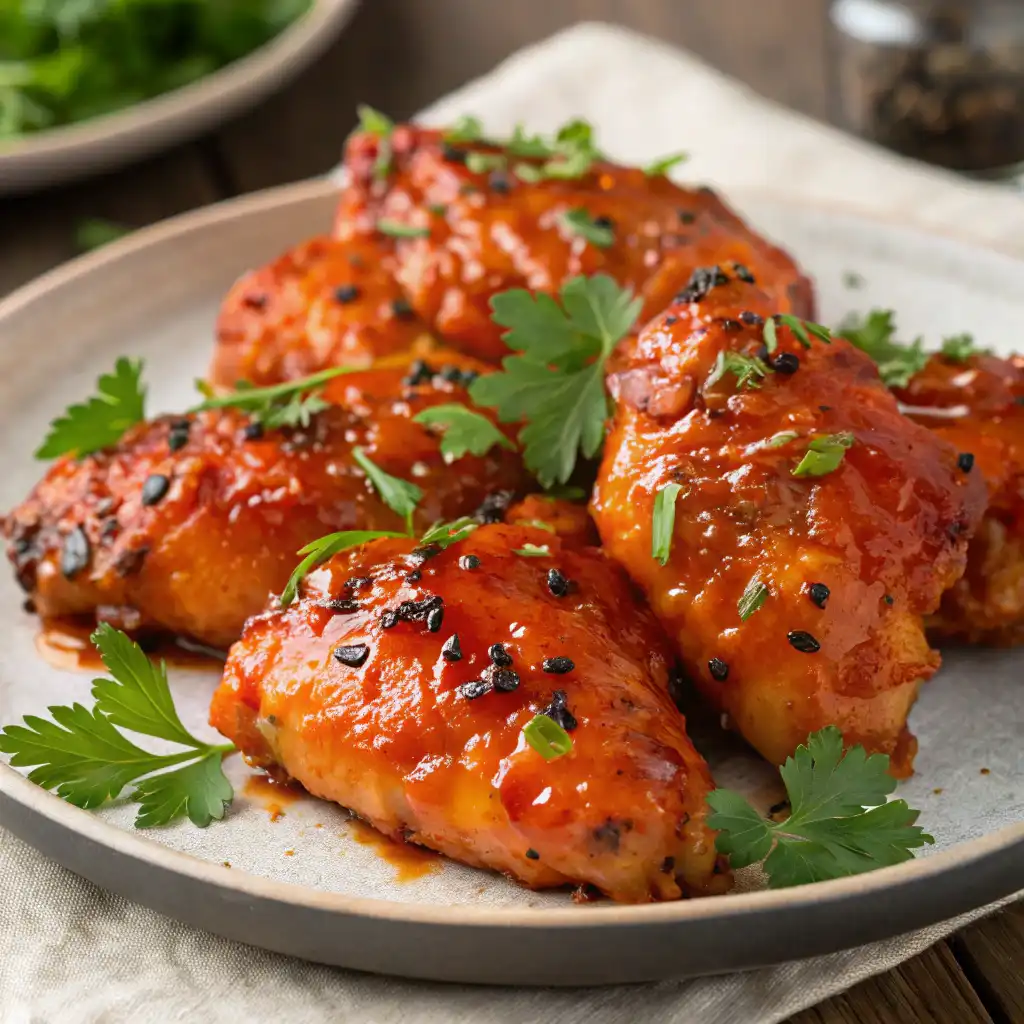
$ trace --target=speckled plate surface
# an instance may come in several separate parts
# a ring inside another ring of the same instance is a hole
[[[726,897],[648,906],[574,905],[566,892],[530,893],[499,877],[436,858],[401,858],[330,805],[252,786],[238,757],[226,762],[238,796],[226,820],[202,831],[185,824],[140,834],[131,827],[132,808],[118,804],[93,814],[69,806],[0,763],[0,824],[91,880],[187,922],[277,951],[354,968],[441,980],[530,984],[596,984],[728,971],[846,948],[954,916],[1012,892],[1024,885],[1024,700],[1024,652],[951,651],[940,674],[925,687],[911,722],[921,741],[917,775],[900,789],[938,841],[918,861],[851,879],[774,892],[757,891],[757,873],[742,872],[737,892]],[[145,357],[153,412],[183,407],[210,356],[212,323],[220,297],[238,274],[330,224],[331,188],[320,182],[292,186],[214,207],[147,230],[43,277],[0,303],[0,506],[8,508],[23,497],[42,471],[30,456],[52,415],[91,390],[95,378],[122,353]],[[740,204],[758,227],[790,248],[817,277],[824,321],[833,323],[851,308],[895,307],[909,335],[940,336],[970,328],[984,346],[1007,349],[1006,325],[1024,320],[1024,262],[846,214],[750,199]],[[35,650],[37,622],[21,610],[22,596],[8,573],[0,572],[0,722],[7,723],[52,704],[88,698],[90,674],[56,669]],[[722,784],[742,788],[765,807],[778,798],[777,774],[711,724],[693,722],[691,731]],[[172,685],[186,723],[202,735],[215,671],[172,669]],[[865,280],[857,291],[843,286],[848,270]]]
[[[204,132],[256,103],[316,59],[329,46],[354,11],[359,0],[315,0],[309,11],[269,42],[239,60],[191,84],[127,108],[89,120],[36,133],[14,140],[0,141],[0,195],[33,191],[125,164]]]

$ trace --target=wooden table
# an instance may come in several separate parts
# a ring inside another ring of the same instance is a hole
[[[831,115],[826,0],[431,0],[365,0],[348,31],[327,56],[279,96],[215,134],[122,172],[34,197],[0,201],[0,295],[75,254],[74,225],[84,217],[104,217],[136,228],[225,197],[321,173],[337,159],[341,140],[353,125],[355,103],[365,101],[398,117],[407,116],[437,96],[484,72],[513,50],[584,18],[618,21],[687,46],[773,98],[824,119]],[[793,1018],[792,1024],[1024,1024],[1024,907],[1019,906],[967,929],[897,969]]]

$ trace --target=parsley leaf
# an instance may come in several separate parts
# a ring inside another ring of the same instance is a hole
[[[279,602],[281,607],[288,607],[296,597],[299,584],[310,571],[340,552],[369,542],[376,539],[402,537],[407,535],[397,532],[385,531],[350,530],[332,533],[319,538],[306,545],[297,552],[299,556],[304,556],[293,571],[280,596]]]
[[[900,344],[894,340],[896,329],[893,310],[875,309],[862,319],[853,313],[845,319],[838,329],[839,334],[870,357],[878,366],[879,375],[887,387],[905,387],[914,375],[924,368],[929,357],[923,348],[923,342],[920,337],[909,345]]]
[[[737,606],[741,621],[746,621],[763,605],[769,593],[768,586],[755,577],[748,584],[738,602]]]
[[[483,125],[479,119],[470,115],[464,115],[458,119],[452,127],[445,132],[444,141],[451,143],[464,143],[480,141],[483,137]]]
[[[507,159],[506,154],[498,153],[468,152],[466,156],[466,167],[473,173],[486,173],[506,167]]]
[[[797,439],[800,435],[794,431],[781,431],[772,436],[763,443],[763,446],[767,448],[775,448],[783,446],[793,440]]]
[[[680,152],[675,154],[667,155],[652,162],[643,168],[644,174],[649,177],[666,176],[671,169],[689,160],[689,154],[685,152]]]
[[[653,508],[652,531],[652,557],[663,566],[667,563],[671,550],[675,519],[677,498],[683,487],[679,483],[670,482],[658,491]]]
[[[568,481],[580,452],[587,458],[593,457],[601,446],[608,409],[603,376],[604,364],[619,340],[631,330],[643,304],[629,289],[620,288],[608,274],[572,278],[560,290],[561,306],[548,295],[534,297],[519,288],[492,297],[493,321],[510,329],[505,336],[506,343],[524,354],[505,357],[501,371],[479,377],[470,385],[470,396],[476,404],[497,408],[501,422],[527,421],[519,434],[526,465],[545,487]]]
[[[973,335],[966,333],[956,335],[944,338],[941,347],[941,354],[950,361],[957,362],[964,362],[973,355],[985,354],[986,350],[980,349],[975,345]]]
[[[233,744],[211,745],[192,736],[182,724],[173,703],[163,663],[155,667],[136,644],[123,633],[104,623],[95,630],[91,637],[113,679],[94,679],[92,692],[96,702],[91,711],[80,704],[49,707],[52,721],[27,715],[23,724],[0,729],[0,751],[11,755],[12,767],[33,767],[27,778],[79,807],[94,808],[118,796],[129,783],[137,782],[132,797],[141,804],[135,823],[139,828],[164,825],[185,815],[200,828],[223,816],[234,795],[220,764],[224,754],[234,750]],[[118,728],[174,742],[186,750],[160,755],[148,752],[124,736]]]
[[[706,797],[714,813],[708,817],[708,826],[719,831],[716,848],[729,857],[732,868],[741,868],[762,860],[772,888],[778,888],[851,875],[912,859],[913,850],[935,840],[915,824],[919,813],[900,800],[885,802],[897,783],[888,773],[889,757],[881,754],[867,755],[862,745],[849,748],[844,756],[842,734],[834,725],[810,735],[780,769],[792,809],[789,818],[779,823],[762,817],[738,792],[716,789]]]
[[[117,360],[113,373],[101,375],[97,383],[97,394],[84,403],[71,405],[63,415],[52,421],[49,432],[34,456],[38,459],[50,459],[65,454],[79,458],[117,443],[129,428],[144,419],[146,390],[141,381],[143,362],[122,357]]]
[[[848,432],[815,436],[809,443],[806,453],[798,464],[792,471],[793,476],[812,476],[817,477],[829,474],[838,468],[844,457],[846,450],[853,446],[855,440],[852,434]]]
[[[376,221],[376,229],[381,233],[390,237],[405,238],[417,238],[430,236],[430,228],[425,226],[417,226],[386,218],[381,218]]]
[[[353,459],[363,470],[380,497],[388,507],[405,519],[407,534],[412,535],[412,517],[416,507],[423,497],[423,491],[416,484],[388,474],[369,459],[360,447],[354,447],[352,451]]]
[[[611,226],[591,217],[590,213],[584,208],[576,208],[562,213],[561,222],[572,232],[600,248],[606,248],[611,246],[615,240],[614,232]]]
[[[414,422],[430,425],[438,424],[447,428],[441,440],[440,451],[448,462],[454,461],[469,453],[483,457],[495,444],[513,451],[516,447],[489,419],[461,404],[452,403],[426,408],[413,417]]]
[[[563,727],[546,715],[542,713],[537,715],[522,728],[523,736],[528,745],[538,752],[545,761],[550,761],[566,755],[571,752],[573,745],[572,739]]]
[[[736,390],[757,389],[761,386],[759,381],[771,372],[771,368],[759,358],[732,351],[719,351],[716,362],[703,386],[703,390],[709,389],[727,374],[733,374],[736,379]]]
[[[189,411],[197,412],[223,408],[236,408],[248,412],[254,422],[259,422],[269,429],[300,426],[308,426],[312,415],[329,407],[319,396],[318,390],[332,378],[355,371],[353,367],[333,367],[304,378],[257,389],[242,381],[233,392],[217,396],[203,381],[196,381],[196,387],[206,396],[204,401]]]
[[[774,352],[777,347],[777,327],[780,325],[788,327],[804,348],[810,348],[812,336],[827,344],[831,343],[832,335],[830,329],[822,325],[796,317],[790,314],[776,314],[766,319],[763,330],[763,337],[765,345],[769,353]]]
[[[392,154],[391,137],[395,126],[393,121],[382,113],[365,104],[357,106],[357,110],[362,130],[375,136],[378,140],[377,154],[373,170],[374,177],[378,180],[386,179],[390,171]]]
[[[421,546],[435,545],[443,549],[466,538],[477,529],[480,524],[473,517],[465,516],[450,522],[440,522],[433,525],[424,533],[419,542]]]
[[[523,547],[518,549],[512,549],[514,553],[523,557],[549,557],[551,553],[550,548],[546,545],[537,545],[530,543],[525,543]]]

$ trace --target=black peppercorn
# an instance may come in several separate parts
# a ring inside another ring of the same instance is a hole
[[[334,650],[333,655],[338,662],[349,667],[361,667],[366,661],[369,654],[369,649],[367,645],[363,644],[350,645],[340,646]]]
[[[474,680],[462,684],[457,688],[459,693],[465,698],[469,700],[474,700],[488,693],[492,690],[492,685],[484,680]]]
[[[824,609],[830,595],[830,589],[823,583],[812,583],[808,589],[808,595],[811,601],[819,608]]]
[[[442,657],[447,661],[452,663],[460,661],[463,655],[461,649],[460,640],[457,633],[451,635],[445,642],[441,649]]]
[[[542,663],[542,669],[545,673],[554,674],[566,674],[573,671],[575,667],[574,662],[570,658],[563,656],[558,656],[545,659]]]
[[[520,684],[520,678],[517,672],[509,668],[495,668],[491,676],[491,680],[493,684],[494,688],[502,692],[511,692],[518,688]]]
[[[334,297],[336,301],[342,304],[347,304],[356,300],[360,294],[360,289],[356,286],[352,284],[344,284],[336,288],[334,292]]]
[[[61,572],[68,580],[88,566],[91,555],[91,550],[88,538],[83,528],[78,526],[65,536],[62,547],[61,562]]]
[[[796,372],[800,366],[800,361],[797,355],[790,353],[780,353],[773,359],[771,364],[773,369],[777,372],[788,375]]]
[[[729,672],[729,667],[727,663],[719,658],[716,657],[709,660],[708,664],[708,668],[711,675],[716,681],[723,682],[728,678]]]
[[[958,455],[957,464],[959,469],[965,474],[970,473],[973,468],[975,459],[974,454],[965,452]]]

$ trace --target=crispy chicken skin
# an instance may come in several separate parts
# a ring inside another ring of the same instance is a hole
[[[841,339],[802,347],[786,327],[777,329],[782,369],[769,374],[759,389],[737,391],[734,375],[706,385],[720,352],[763,353],[761,319],[772,312],[771,299],[751,285],[729,280],[691,303],[678,303],[650,324],[625,352],[609,382],[618,407],[591,505],[606,551],[629,570],[672,635],[695,686],[767,760],[779,763],[812,731],[836,723],[847,742],[892,755],[895,775],[910,774],[916,743],[905,724],[920,683],[935,673],[940,658],[926,643],[922,621],[964,570],[966,545],[983,513],[985,494],[980,476],[958,470],[956,448],[902,416],[870,359]],[[793,476],[811,437],[848,431],[856,439],[834,471],[819,477]],[[670,481],[680,484],[670,556],[664,568],[652,556],[652,517],[656,494]],[[737,604],[752,581],[768,587],[763,605],[742,622]]]
[[[334,232],[344,239],[375,233],[380,219],[427,231],[426,236],[394,239],[396,276],[417,313],[445,340],[481,358],[499,360],[506,352],[501,329],[490,320],[489,299],[510,287],[551,293],[574,275],[604,272],[633,287],[645,300],[640,323],[664,308],[698,265],[737,262],[750,269],[779,309],[810,316],[813,302],[810,283],[786,254],[756,235],[710,189],[684,190],[667,179],[602,161],[580,178],[529,183],[508,170],[476,174],[466,167],[466,153],[472,150],[495,152],[488,147],[446,144],[441,131],[405,125],[396,127],[391,136],[391,174],[382,182],[375,174],[379,141],[373,135],[357,134],[348,143],[345,161],[349,184],[343,189]],[[562,220],[566,212],[584,210],[614,231],[614,242],[604,249],[573,232]]]
[[[569,548],[547,530],[491,524],[429,558],[407,540],[382,540],[336,557],[305,580],[301,599],[286,610],[273,609],[250,620],[231,652],[211,709],[211,722],[255,764],[283,770],[316,796],[341,803],[394,839],[419,843],[468,864],[500,870],[534,888],[589,882],[619,901],[636,902],[723,891],[728,881],[719,871],[704,797],[714,787],[707,766],[686,737],[685,722],[668,697],[670,654],[663,634],[623,573],[597,550]],[[572,752],[548,762],[527,743],[521,729],[539,712],[558,701],[557,690],[574,720]],[[519,684],[469,699],[459,687],[482,679],[499,686]],[[528,543],[549,546],[551,557],[524,557],[513,553]],[[547,579],[556,568],[569,590],[557,597]],[[552,671],[552,658],[572,659],[570,671]],[[444,654],[458,636],[458,661]]]
[[[983,475],[989,494],[987,516],[969,545],[966,573],[944,596],[939,611],[929,619],[929,626],[937,637],[970,642],[1006,645],[1024,643],[1024,356],[1005,359],[981,354],[959,362],[937,354],[897,395],[906,413],[962,452],[969,473]]]
[[[467,456],[448,466],[439,452],[439,436],[411,419],[425,407],[469,398],[450,370],[407,385],[409,366],[398,365],[335,377],[323,396],[335,404],[314,417],[309,429],[275,430],[254,437],[246,415],[234,409],[165,417],[132,428],[115,448],[76,461],[65,457],[56,462],[26,501],[5,519],[8,553],[36,610],[44,617],[93,616],[127,629],[169,631],[224,648],[237,638],[246,619],[264,608],[269,592],[280,592],[297,560],[297,548],[329,532],[347,529],[403,530],[403,521],[382,502],[350,454],[356,444],[385,472],[416,482],[425,492],[414,519],[418,528],[472,512],[496,488],[526,489],[518,455],[497,447],[484,457]],[[446,364],[472,372],[480,365],[466,357],[448,355]]]
[[[295,247],[270,264],[243,276],[226,295],[217,324],[215,352],[209,374],[211,384],[231,388],[241,379],[260,386],[304,377],[330,366],[368,367],[375,360],[410,348],[427,332],[404,298],[385,262],[391,247],[370,236],[343,242],[320,236]]]

